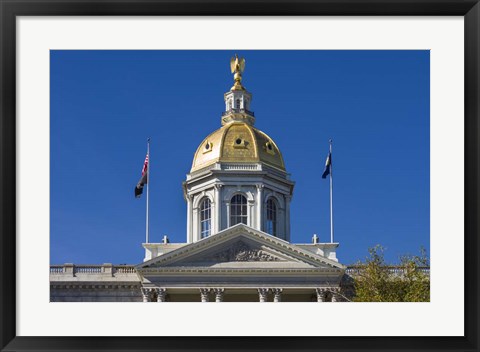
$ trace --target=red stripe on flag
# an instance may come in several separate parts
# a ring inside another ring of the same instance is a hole
[[[142,170],[142,176],[147,172],[149,160],[148,153],[146,156]]]

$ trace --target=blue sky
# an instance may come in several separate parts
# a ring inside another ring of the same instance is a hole
[[[253,95],[251,108],[256,114],[256,127],[274,139],[283,154],[287,170],[296,184],[291,205],[291,239],[293,243],[310,243],[315,232],[322,241],[329,242],[329,182],[321,178],[328,149],[328,139],[333,138],[335,240],[340,243],[337,254],[342,263],[351,264],[366,257],[368,248],[381,243],[385,248],[387,261],[396,262],[401,254],[417,254],[421,245],[429,251],[430,145],[430,82],[429,51],[63,51],[51,51],[51,209],[50,263],[55,264],[70,262],[80,264],[121,263],[134,264],[143,261],[144,251],[141,244],[145,239],[145,198],[134,199],[133,190],[140,177],[146,150],[146,139],[151,136],[150,225],[150,242],[159,242],[166,233],[172,242],[186,242],[186,208],[181,185],[190,169],[194,152],[205,136],[221,126],[220,119],[224,106],[223,95],[233,84],[228,61],[236,52],[247,59],[242,83]]]

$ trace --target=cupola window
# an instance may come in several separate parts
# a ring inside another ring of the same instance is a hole
[[[245,196],[238,194],[231,199],[230,212],[230,227],[240,223],[247,224],[247,200]]]
[[[200,211],[200,230],[201,238],[204,238],[209,236],[211,232],[211,203],[210,199],[206,198],[201,202]]]
[[[240,99],[237,99],[236,102],[236,109],[240,109]]]
[[[277,236],[277,207],[275,201],[271,198],[267,200],[266,209],[266,229],[265,229],[268,234],[275,236]]]

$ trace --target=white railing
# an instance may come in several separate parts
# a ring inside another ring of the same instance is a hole
[[[102,271],[102,266],[92,265],[83,265],[79,266],[74,266],[74,273],[91,274],[101,273]]]
[[[123,273],[127,274],[132,273],[136,273],[136,269],[132,266],[114,266],[114,273]]]
[[[64,271],[63,266],[56,265],[52,265],[51,267],[50,265],[50,273],[53,274],[62,274]]]
[[[223,164],[222,167],[223,170],[233,170],[250,171],[261,170],[260,165],[256,164]]]
[[[347,274],[351,276],[359,275],[363,272],[364,268],[360,267],[352,266],[354,267],[348,267],[345,272]],[[386,267],[391,274],[399,275],[403,275],[405,272],[405,268],[401,267],[397,267],[391,266],[390,267]],[[420,267],[416,270],[426,275],[430,275],[430,268],[428,267]]]
[[[68,263],[63,265],[50,265],[50,275],[64,275],[75,276],[76,274],[85,275],[94,275],[105,274],[109,275],[122,274],[135,274],[137,269],[132,265],[114,265],[110,264],[96,265],[76,265]]]

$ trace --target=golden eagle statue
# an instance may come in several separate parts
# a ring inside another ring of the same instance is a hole
[[[243,58],[238,58],[237,54],[235,54],[235,57],[232,57],[230,62],[231,68],[231,73],[236,73],[238,72],[242,74],[245,68],[245,59]]]
[[[239,58],[236,53],[234,58],[233,56],[230,61],[231,73],[235,74],[234,75],[234,86],[230,89],[233,90],[245,90],[241,83],[242,79],[242,74],[245,68],[245,59],[243,58]]]

